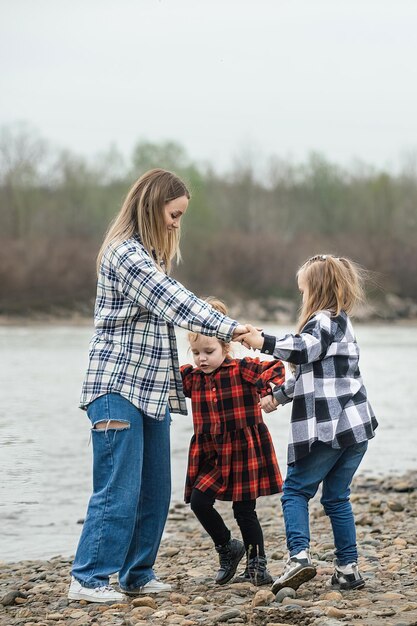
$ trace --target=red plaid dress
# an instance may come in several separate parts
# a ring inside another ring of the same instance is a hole
[[[282,480],[271,437],[259,407],[259,397],[269,394],[268,382],[283,385],[286,372],[281,361],[261,361],[257,358],[233,359],[227,356],[223,364],[209,375],[190,365],[181,366],[184,394],[192,400],[194,434],[190,443],[185,492],[185,501],[189,503],[192,489],[196,488],[213,496],[217,499],[234,501],[253,500],[260,496],[281,492]]]

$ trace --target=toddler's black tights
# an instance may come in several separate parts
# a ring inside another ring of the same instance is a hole
[[[240,530],[247,554],[249,550],[249,559],[258,556],[265,556],[263,534],[256,512],[256,500],[250,500],[246,501],[233,501],[233,513]],[[208,494],[197,489],[193,489],[191,494],[190,505],[192,510],[201,524],[212,539],[215,545],[223,545],[229,541],[231,534],[218,511],[214,508],[215,498]]]

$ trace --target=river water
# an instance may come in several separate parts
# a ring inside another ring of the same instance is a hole
[[[88,345],[92,330],[86,326],[14,326],[0,327],[0,562],[74,554],[81,528],[78,521],[84,517],[91,486],[91,448],[89,444],[89,422],[85,413],[77,408],[80,389],[85,369]],[[417,326],[360,326],[355,327],[361,349],[361,369],[369,395],[380,425],[359,471],[380,475],[402,472],[417,466],[417,434],[416,417],[417,395]],[[173,415],[172,432],[173,500],[181,500],[186,466],[188,443],[192,433],[191,417]],[[290,405],[265,417],[273,438],[281,468],[284,475]],[[190,362],[185,333],[178,331],[180,363]],[[264,325],[267,331],[279,335],[291,331],[291,327]],[[249,352],[239,346],[235,350],[236,356],[243,356]]]

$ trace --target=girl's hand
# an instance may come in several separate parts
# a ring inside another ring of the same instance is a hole
[[[260,329],[258,329],[247,323],[246,327],[248,332],[240,337],[239,340],[246,347],[256,349],[261,349],[264,343],[264,338]]]
[[[272,395],[269,395],[262,398],[261,398],[259,403],[261,408],[264,412],[269,413],[277,410],[278,403]]]

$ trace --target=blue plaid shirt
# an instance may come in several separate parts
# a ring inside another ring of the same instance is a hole
[[[359,357],[359,350],[350,320],[343,310],[338,316],[332,316],[326,311],[321,311],[312,316],[299,334],[294,335],[290,334],[279,340],[266,334],[262,351],[275,357],[296,365],[295,373],[281,386],[274,389],[273,394],[278,403],[282,405],[292,401],[291,427],[288,448],[288,464],[292,464],[310,452],[312,444],[317,440],[328,444],[335,448],[342,448],[371,439],[378,424],[367,396],[358,365]]]
[[[182,285],[157,268],[153,260],[141,243],[139,237],[133,237],[122,242],[110,245],[104,253],[99,272],[94,320],[95,332],[90,343],[88,370],[83,384],[80,405],[83,409],[96,398],[107,393],[119,393],[147,415],[156,419],[163,419],[168,405],[172,412],[187,414],[179,367],[174,325],[199,333],[230,341],[237,322],[213,309],[209,304],[199,299]]]

